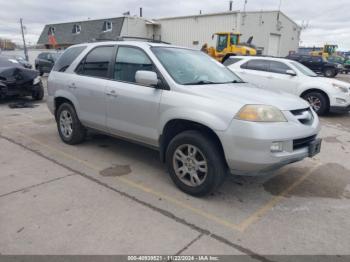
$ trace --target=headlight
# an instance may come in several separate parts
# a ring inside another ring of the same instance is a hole
[[[281,111],[275,107],[267,105],[246,105],[236,114],[235,118],[240,120],[256,122],[287,122],[287,120]]]
[[[337,64],[337,68],[342,68],[342,65],[341,64]]]
[[[41,80],[41,78],[42,77],[38,76],[33,80],[33,85],[39,84]]]
[[[349,91],[349,88],[345,86],[340,85],[335,83],[331,84],[334,85],[332,86],[336,88],[340,91],[346,93]]]

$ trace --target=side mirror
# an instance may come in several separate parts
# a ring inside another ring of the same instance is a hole
[[[297,75],[295,71],[293,70],[288,70],[287,69],[286,74],[292,76],[296,76]]]
[[[144,71],[140,70],[136,72],[135,77],[136,83],[137,83],[148,86],[157,86],[159,81],[158,82],[158,77],[156,73],[152,71]]]

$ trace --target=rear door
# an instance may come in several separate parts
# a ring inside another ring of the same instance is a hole
[[[158,143],[159,134],[157,129],[159,120],[159,108],[162,90],[155,87],[141,85],[135,82],[135,75],[137,71],[141,70],[158,72],[153,63],[146,53],[140,48],[129,46],[119,46],[114,63],[113,76],[114,81],[107,84],[107,126],[111,132],[135,140],[148,144],[156,146]]]
[[[237,72],[242,79],[246,82],[253,84],[258,87],[262,88],[266,88],[267,86],[267,77],[269,74],[268,70],[269,68],[269,60],[261,59],[251,59],[241,65]]]
[[[82,122],[93,128],[105,130],[106,128],[106,110],[107,106],[106,89],[107,83],[111,81],[111,66],[115,52],[115,45],[108,45],[106,46],[99,46],[92,49],[82,60],[76,69],[76,74],[70,80],[67,87],[74,91],[79,107],[79,117]]]

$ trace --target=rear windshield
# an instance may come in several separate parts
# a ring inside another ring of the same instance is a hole
[[[240,58],[230,57],[226,59],[223,64],[226,66],[229,66],[238,62],[242,60],[242,58]]]
[[[82,52],[86,47],[87,46],[78,46],[76,47],[72,47],[66,50],[63,54],[59,56],[59,58],[56,62],[52,70],[54,71],[63,72],[68,68],[71,64]]]

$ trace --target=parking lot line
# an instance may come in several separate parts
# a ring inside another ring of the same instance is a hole
[[[285,196],[299,185],[306,179],[320,166],[322,166],[320,162],[313,167],[305,174],[298,179],[278,195],[273,198],[255,212],[250,216],[240,223],[239,222],[238,226],[242,232],[246,230],[250,225],[258,221],[264,215],[281,201],[282,201]]]
[[[135,182],[125,177],[116,177],[116,179],[132,187],[154,196],[159,197],[177,206],[188,210],[194,213],[207,219],[215,222],[220,225],[240,232],[244,232],[250,225],[256,222],[260,219],[277,204],[282,201],[285,195],[286,195],[304,181],[320,164],[318,164],[287,188],[278,195],[274,197],[251,215],[238,224],[233,223],[208,212],[202,210],[194,207],[183,202],[177,199],[154,190],[151,188]],[[15,131],[16,134],[32,141],[44,147],[65,157],[80,163],[85,166],[98,172],[104,167],[97,168],[96,165],[93,165],[86,161],[76,157],[63,151],[50,146],[44,143],[39,140]],[[9,127],[5,126],[6,130]]]

